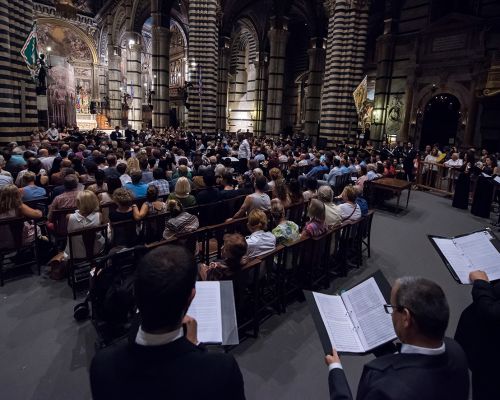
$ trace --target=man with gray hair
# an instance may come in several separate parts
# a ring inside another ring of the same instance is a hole
[[[426,279],[414,277],[405,277],[397,280],[391,291],[391,304],[384,305],[385,311],[391,315],[395,331],[402,344],[398,352],[380,357],[366,364],[358,387],[357,400],[377,399],[392,400],[441,400],[446,399],[467,400],[469,392],[469,377],[466,357],[461,347],[454,340],[444,337],[449,319],[449,307],[443,290],[435,283]],[[325,361],[329,368],[330,400],[347,400],[353,398],[337,352],[333,349],[332,355],[327,355]]]
[[[318,190],[317,198],[324,204],[325,208],[325,222],[328,227],[334,227],[340,225],[342,222],[342,218],[340,209],[333,202],[333,191],[330,186],[321,186]]]

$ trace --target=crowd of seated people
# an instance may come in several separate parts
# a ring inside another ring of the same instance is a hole
[[[197,231],[202,223],[192,208],[246,196],[227,223],[245,217],[249,236],[236,233],[225,235],[220,259],[202,265],[193,273],[203,280],[231,279],[244,267],[249,259],[270,253],[280,244],[290,244],[300,239],[317,238],[342,224],[361,220],[368,208],[361,194],[366,182],[383,177],[397,177],[414,180],[416,159],[438,157],[433,149],[420,154],[410,144],[384,145],[378,153],[367,146],[356,148],[342,145],[335,149],[326,151],[291,140],[224,136],[220,139],[202,138],[191,146],[185,137],[153,135],[147,138],[114,144],[105,137],[84,137],[83,143],[56,143],[43,140],[25,148],[12,144],[4,153],[0,161],[0,219],[22,216],[32,219],[42,219],[42,212],[27,206],[22,202],[45,197],[49,206],[48,229],[55,211],[73,208],[68,217],[68,233],[87,227],[94,227],[110,220],[113,243],[127,245],[127,237],[118,238],[112,224],[130,221],[137,223],[150,216],[165,214],[165,229],[162,236],[166,241]],[[156,315],[151,303],[158,294],[143,291],[137,297],[143,296],[141,307],[148,315],[136,339],[136,345],[147,346],[155,342],[155,333],[159,327],[165,332],[176,332],[185,313],[186,304],[178,307],[178,314],[168,321],[155,321]],[[436,287],[426,282],[401,281],[391,302],[402,310],[409,307],[402,299],[409,298],[414,302],[419,294],[431,290],[438,297],[442,295]],[[161,247],[147,256],[152,266],[175,275],[180,273],[174,257],[165,257],[165,249]],[[287,218],[287,208],[300,203],[306,203],[307,221],[301,226]],[[339,362],[335,352],[328,360],[334,381],[331,385],[333,393],[345,383],[337,370]],[[479,164],[473,164],[486,173],[498,174],[495,156],[483,154]],[[427,331],[419,331],[419,324],[410,324],[408,329],[396,331],[401,337],[426,338]],[[469,163],[467,156],[460,166],[461,155],[454,152],[444,157],[445,166],[458,168]],[[95,372],[102,360],[93,366],[93,390],[97,399],[99,392],[108,390]],[[138,286],[143,288],[155,274],[142,266]],[[72,245],[75,256],[80,257],[85,249],[75,236]],[[186,289],[185,303],[192,301],[191,290],[195,277],[190,276]],[[433,343],[443,344],[442,330],[438,329],[430,335]],[[345,184],[337,194],[339,177],[347,177],[354,185]],[[422,317],[409,309],[404,318],[422,321]],[[27,238],[35,236],[35,228],[27,227]],[[95,244],[95,252],[102,250],[102,237]],[[457,350],[458,367],[462,367],[462,357]],[[190,258],[192,254],[178,254],[181,259]],[[432,313],[431,304],[423,313]],[[445,312],[441,322],[447,322]],[[172,276],[164,275],[165,282]],[[441,311],[446,308],[442,300]],[[103,208],[111,203],[113,207]],[[365,382],[367,388],[372,382]],[[427,172],[432,173],[432,165]],[[454,398],[462,398],[461,393]]]

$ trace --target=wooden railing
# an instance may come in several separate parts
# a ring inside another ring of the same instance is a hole
[[[451,196],[454,194],[455,184],[460,172],[457,168],[448,167],[443,164],[431,162],[419,161],[417,171],[417,186],[420,188],[427,189]]]

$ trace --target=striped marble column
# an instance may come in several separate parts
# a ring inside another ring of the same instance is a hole
[[[132,102],[128,114],[128,124],[131,125],[132,129],[139,130],[142,128],[142,110],[143,96],[142,77],[141,56],[142,48],[139,35],[129,34],[131,41],[128,45],[127,72],[127,92],[132,98]]]
[[[157,0],[153,0],[151,4],[152,10],[152,66],[154,95],[152,97],[153,110],[152,119],[152,124],[153,128],[158,129],[167,128],[169,125],[170,104],[169,106],[169,70],[170,60],[169,56],[170,50],[170,16],[165,12],[171,9],[160,11],[161,3]]]
[[[121,126],[122,122],[122,118],[121,79],[121,71],[120,69],[121,57],[117,54],[119,50],[110,45],[108,48],[108,88],[109,110],[109,123],[111,127]]]
[[[316,137],[320,118],[321,100],[321,92],[323,84],[326,51],[325,48],[325,43],[323,38],[313,38],[311,41],[311,45],[308,51],[309,61],[308,79],[305,109],[305,119],[304,132],[311,137]]]
[[[350,0],[329,0],[324,4],[329,14],[329,20],[325,74],[321,113],[321,136],[327,138],[329,145],[341,141],[346,140],[351,129],[357,127],[357,115],[353,98],[353,92],[363,78],[368,19],[368,3],[360,8],[355,8],[357,3]]]
[[[34,82],[24,61],[21,56],[21,50],[33,24],[33,5],[31,0],[0,0],[0,47],[1,58],[0,79],[0,101],[2,105],[0,109],[0,142],[5,143],[13,141],[28,141],[33,130],[37,125],[38,118],[37,111],[37,99]]]
[[[271,19],[271,28],[268,33],[268,37],[270,45],[270,51],[268,73],[267,103],[266,126],[266,134],[272,136],[281,134],[283,103],[284,78],[286,50],[289,33],[287,29],[287,20],[284,18],[280,19],[273,17]]]
[[[266,123],[266,103],[267,99],[268,57],[267,53],[260,53],[257,59],[254,63],[256,76],[255,89],[255,113],[254,132],[256,136],[260,136],[265,133]]]
[[[220,38],[219,47],[218,74],[217,99],[217,124],[215,128],[226,131],[227,119],[228,97],[228,82],[230,62],[231,57],[230,40],[229,36]]]
[[[217,12],[218,0],[190,0],[188,14],[189,22],[189,42],[188,59],[190,71],[190,80],[193,85],[189,90],[189,101],[190,105],[188,126],[191,131],[200,131],[213,132],[216,128],[217,98],[218,54],[218,35]]]

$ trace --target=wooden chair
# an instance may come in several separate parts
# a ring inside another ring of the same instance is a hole
[[[259,288],[261,259],[255,258],[247,263],[233,278],[233,285],[238,323],[240,334],[245,334],[250,329],[254,338],[258,337],[260,325],[259,320],[259,309],[260,303]]]
[[[364,245],[367,252],[367,257],[370,258],[371,254],[371,229],[373,221],[374,211],[375,210],[369,210],[367,215],[363,218],[362,237],[362,245]]]
[[[163,235],[165,228],[166,219],[169,217],[169,213],[165,212],[150,215],[146,217],[142,220],[142,236],[144,244],[147,244],[163,240]]]
[[[45,215],[48,213],[49,199],[48,197],[41,197],[39,198],[27,201],[22,202],[31,208],[39,210]]]
[[[138,222],[132,219],[127,221],[113,222],[110,223],[111,233],[111,247],[121,246],[126,247],[133,247],[139,243],[139,237],[137,228]]]
[[[222,257],[221,252],[224,240],[224,235],[230,233],[242,233],[247,231],[246,225],[247,223],[247,217],[244,217],[219,224],[205,227],[205,232],[202,238],[203,242],[202,248],[204,252],[203,258],[208,261],[213,256],[219,259]],[[211,254],[210,249],[210,243],[212,239],[215,239],[217,246],[216,254]]]
[[[105,256],[108,246],[107,223],[96,227],[86,228],[74,231],[68,234],[69,259],[68,260],[68,282],[72,289],[73,293],[73,298],[76,299],[76,286],[84,282],[87,283],[89,282],[91,268],[95,266]],[[75,254],[75,242],[82,241],[85,251],[84,258],[77,254]],[[95,254],[95,245],[100,236],[105,240],[101,249]]]
[[[302,250],[303,254],[300,266],[302,279],[302,288],[311,290],[317,286],[328,288],[329,286],[329,267],[331,262],[330,257],[330,249],[333,230],[329,229],[327,232],[319,236],[311,238],[312,239],[304,244]]]
[[[280,293],[283,277],[283,263],[285,250],[285,246],[279,244],[274,250],[258,257],[258,258],[262,260],[260,272],[261,277],[260,292],[260,305],[259,310],[262,312],[268,311],[272,306],[278,314],[281,313],[282,309]]]
[[[68,208],[64,209],[53,210],[52,213],[53,230],[48,232],[53,236],[55,244],[59,246],[61,249],[65,247],[68,231],[67,233],[68,218],[67,216],[75,212],[76,208]]]
[[[311,239],[307,237],[300,238],[296,241],[291,243],[287,243],[284,245],[285,249],[281,266],[279,294],[282,312],[286,312],[286,307],[290,297],[294,298],[296,296],[302,297],[302,289],[301,264],[303,263],[302,259],[309,257],[303,249],[303,248]]]
[[[305,223],[307,211],[308,206],[309,202],[301,202],[292,204],[285,208],[285,212],[287,219],[294,222],[298,225],[301,230]]]
[[[8,260],[12,267],[21,267],[33,264],[35,263],[38,268],[38,272],[40,275],[40,266],[36,243],[36,232],[33,241],[25,243],[24,237],[25,223],[35,224],[33,220],[28,220],[24,217],[14,217],[12,218],[0,219],[0,232],[3,236],[2,240],[2,244],[0,248],[0,286],[4,286],[4,273],[5,261]],[[16,262],[15,258],[23,250],[33,250],[33,258],[31,258],[25,262]],[[15,252],[15,256],[11,254]]]

